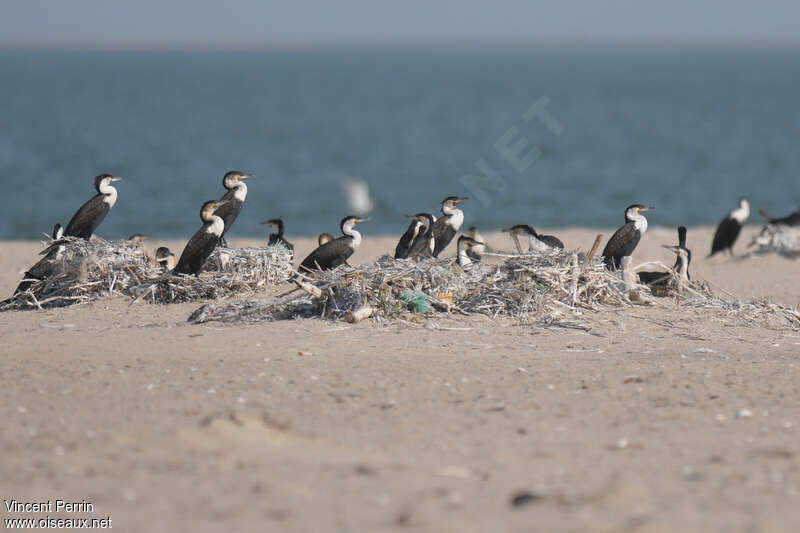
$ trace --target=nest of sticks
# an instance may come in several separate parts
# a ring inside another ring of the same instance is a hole
[[[162,270],[139,244],[131,241],[106,241],[99,239],[87,240],[68,237],[53,243],[44,251],[47,275],[44,279],[35,281],[25,290],[0,303],[0,310],[58,307],[88,302],[102,297],[122,294],[155,303],[187,302],[202,299],[252,295],[261,288],[286,282],[292,271],[292,254],[283,247],[216,249],[208,259],[200,276],[165,275]]]
[[[611,272],[592,254],[554,250],[549,252],[530,254],[492,254],[503,261],[497,265],[474,263],[463,270],[452,260],[428,259],[417,262],[398,260],[385,256],[370,264],[355,268],[344,267],[318,273],[314,279],[299,277],[294,280],[298,288],[279,297],[260,301],[234,302],[220,306],[210,304],[197,309],[188,320],[194,323],[213,321],[256,322],[264,320],[318,316],[355,322],[371,317],[375,320],[406,320],[430,316],[438,312],[508,318],[526,324],[553,325],[581,322],[588,323],[603,310],[640,305],[660,305],[662,301],[674,307],[674,301],[692,307],[717,310],[722,316],[739,319],[742,324],[764,323],[779,328],[800,329],[800,314],[795,310],[767,302],[743,303],[731,295],[718,296],[706,282],[685,282],[669,268],[660,265],[672,278],[667,287],[657,293],[668,298],[655,298],[649,288],[635,283],[633,272]]]

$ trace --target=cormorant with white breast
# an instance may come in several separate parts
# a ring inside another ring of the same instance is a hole
[[[164,272],[168,272],[172,270],[176,267],[177,262],[174,254],[166,247],[161,246],[157,249],[155,253],[155,260],[158,265],[161,266]]]
[[[95,231],[117,201],[117,190],[111,184],[122,179],[108,174],[100,174],[94,178],[94,186],[97,194],[80,207],[70,220],[64,232],[64,236],[81,238],[89,240]]]
[[[216,213],[219,207],[226,205],[227,201],[215,201],[211,200],[204,203],[200,211],[200,215],[203,225],[191,238],[185,247],[173,272],[177,273],[198,275],[205,262],[218,244],[220,238],[224,231],[224,220]]]
[[[732,248],[740,233],[742,226],[749,216],[750,212],[748,200],[742,196],[739,200],[739,206],[733,210],[722,220],[717,228],[713,239],[711,253],[706,257],[710,257],[719,252],[727,249],[730,255],[733,255]]]
[[[467,235],[476,241],[476,242],[467,248],[467,255],[473,260],[480,261],[486,250],[485,241],[478,231],[477,226],[470,226],[467,231]]]
[[[22,280],[13,293],[14,296],[27,290],[38,281],[49,278],[54,273],[54,261],[60,260],[65,248],[63,242],[58,242],[63,237],[64,231],[61,224],[57,223],[54,227],[51,236],[51,245],[42,252],[44,256],[28,270],[25,273]]]
[[[771,225],[782,225],[794,227],[795,226],[800,226],[800,210],[794,212],[784,217],[780,218],[774,218],[770,217],[768,213],[763,209],[759,209],[759,214],[768,221]]]
[[[457,241],[457,258],[459,266],[463,269],[465,269],[472,264],[469,254],[469,249],[474,246],[480,246],[486,244],[481,241],[478,241],[467,235],[461,235]]]
[[[539,252],[554,249],[564,249],[564,244],[556,236],[539,234],[533,227],[525,224],[519,224],[507,229],[501,231],[510,233],[517,249],[520,254],[523,253],[518,238],[521,235],[527,235],[529,243],[528,252]]]
[[[655,209],[655,207],[646,207],[640,204],[634,204],[627,207],[625,211],[625,224],[616,231],[609,240],[604,249],[602,254],[607,267],[616,269],[620,268],[622,258],[631,255],[640,241],[642,235],[646,232],[648,226],[647,219],[640,213]]]
[[[689,268],[691,261],[692,253],[686,246],[687,229],[683,226],[678,227],[678,246],[663,246],[677,254],[676,260],[673,269],[680,277],[686,281],[690,280]],[[671,279],[671,274],[666,272],[639,272],[637,275],[640,283],[653,286],[666,286]]]
[[[656,289],[666,289],[673,285],[673,275],[669,272],[637,272],[639,283],[640,283]],[[691,259],[691,252],[687,249],[681,246],[664,246],[677,254],[676,265],[674,269],[680,281],[685,282],[689,281],[689,263]]]
[[[414,258],[431,257],[435,246],[434,231],[435,223],[436,219],[430,213],[419,213],[413,216],[424,225],[424,230],[421,228],[410,249],[407,257]]]
[[[410,215],[407,217],[413,219],[406,231],[401,237],[397,245],[396,246],[394,258],[397,259],[407,259],[415,240],[419,234],[421,229],[425,229],[425,224],[420,219],[415,216]]]
[[[432,254],[435,258],[443,251],[452,240],[462,225],[464,220],[464,214],[456,206],[469,198],[463,197],[450,196],[441,201],[441,208],[443,216],[436,220],[433,227],[434,249]]]
[[[292,244],[287,241],[284,237],[284,223],[282,219],[278,218],[274,218],[267,221],[260,222],[260,224],[268,225],[276,231],[269,235],[268,245],[271,246],[276,245],[280,245],[286,248],[293,253],[294,248]]]
[[[318,247],[301,262],[300,269],[309,272],[317,270],[330,270],[346,263],[348,258],[352,255],[361,243],[362,237],[360,233],[355,228],[356,224],[370,220],[351,215],[344,218],[340,221],[340,226],[343,236],[337,238]]]
[[[223,185],[227,191],[219,201],[225,202],[216,214],[223,219],[224,228],[219,240],[219,246],[227,247],[227,243],[224,238],[225,235],[231,227],[241,211],[248,192],[247,186],[244,182],[245,180],[255,178],[253,174],[248,174],[237,171],[228,171],[223,178]]]

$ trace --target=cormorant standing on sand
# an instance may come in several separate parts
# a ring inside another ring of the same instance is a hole
[[[730,255],[733,255],[732,248],[738,237],[744,223],[750,215],[749,203],[746,198],[742,197],[739,200],[739,206],[728,214],[720,223],[714,235],[711,252],[707,257],[710,257],[719,252],[727,249]]]

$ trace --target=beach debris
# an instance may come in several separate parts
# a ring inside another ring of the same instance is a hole
[[[782,224],[766,224],[758,235],[754,237],[748,247],[758,246],[754,253],[761,255],[771,253],[777,253],[792,258],[800,257],[800,226],[794,226]]]
[[[216,249],[208,259],[200,276],[163,275],[160,268],[146,253],[139,243],[128,241],[105,241],[101,239],[88,240],[66,237],[54,242],[51,246],[63,246],[63,250],[53,262],[52,270],[46,279],[36,280],[25,290],[0,303],[0,310],[58,307],[82,303],[113,295],[125,295],[153,303],[171,303],[253,294],[264,287],[287,282],[292,271],[291,254],[281,247]]]

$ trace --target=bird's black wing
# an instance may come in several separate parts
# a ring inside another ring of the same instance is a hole
[[[647,285],[656,286],[666,286],[668,282],[672,279],[672,274],[665,272],[638,272],[637,275],[640,283]]]
[[[175,273],[194,274],[199,274],[204,264],[213,251],[219,240],[217,236],[213,233],[206,231],[205,225],[194,234],[185,247],[175,268]]]
[[[542,235],[538,235],[539,240],[543,242],[548,246],[552,248],[563,249],[564,245],[562,241],[556,237],[551,235]]]
[[[608,267],[619,268],[623,257],[631,255],[640,241],[641,234],[636,228],[634,222],[628,222],[617,230],[608,241],[603,251],[604,262]]]
[[[71,236],[81,238],[88,240],[92,235],[108,213],[110,209],[109,204],[104,201],[104,195],[97,194],[80,207],[70,220],[64,233],[64,236]]]
[[[408,257],[413,245],[416,241],[417,235],[415,235],[415,230],[419,221],[413,220],[408,228],[399,240],[395,250],[395,259],[404,259]]]
[[[447,215],[436,220],[433,227],[434,249],[433,256],[436,257],[443,251],[452,240],[456,234],[456,230],[446,222],[450,221],[451,216]]]
[[[307,271],[324,270],[332,269],[344,263],[354,252],[352,244],[352,237],[348,236],[343,236],[320,246],[310,253],[301,263],[300,269]]]
[[[414,241],[409,251],[407,257],[412,258],[431,257],[431,253],[430,241],[433,237],[421,233]]]
[[[742,225],[732,217],[728,216],[720,222],[713,239],[711,252],[709,256],[716,254],[718,252],[732,247],[739,235]]]
[[[797,211],[787,216],[777,219],[769,220],[773,224],[785,225],[790,226],[800,226],[800,211]]]
[[[220,201],[227,201],[227,202],[214,211],[216,215],[223,219],[224,224],[224,228],[219,240],[222,240],[241,212],[244,202],[235,198],[236,189],[232,189],[227,191],[220,199]]]

